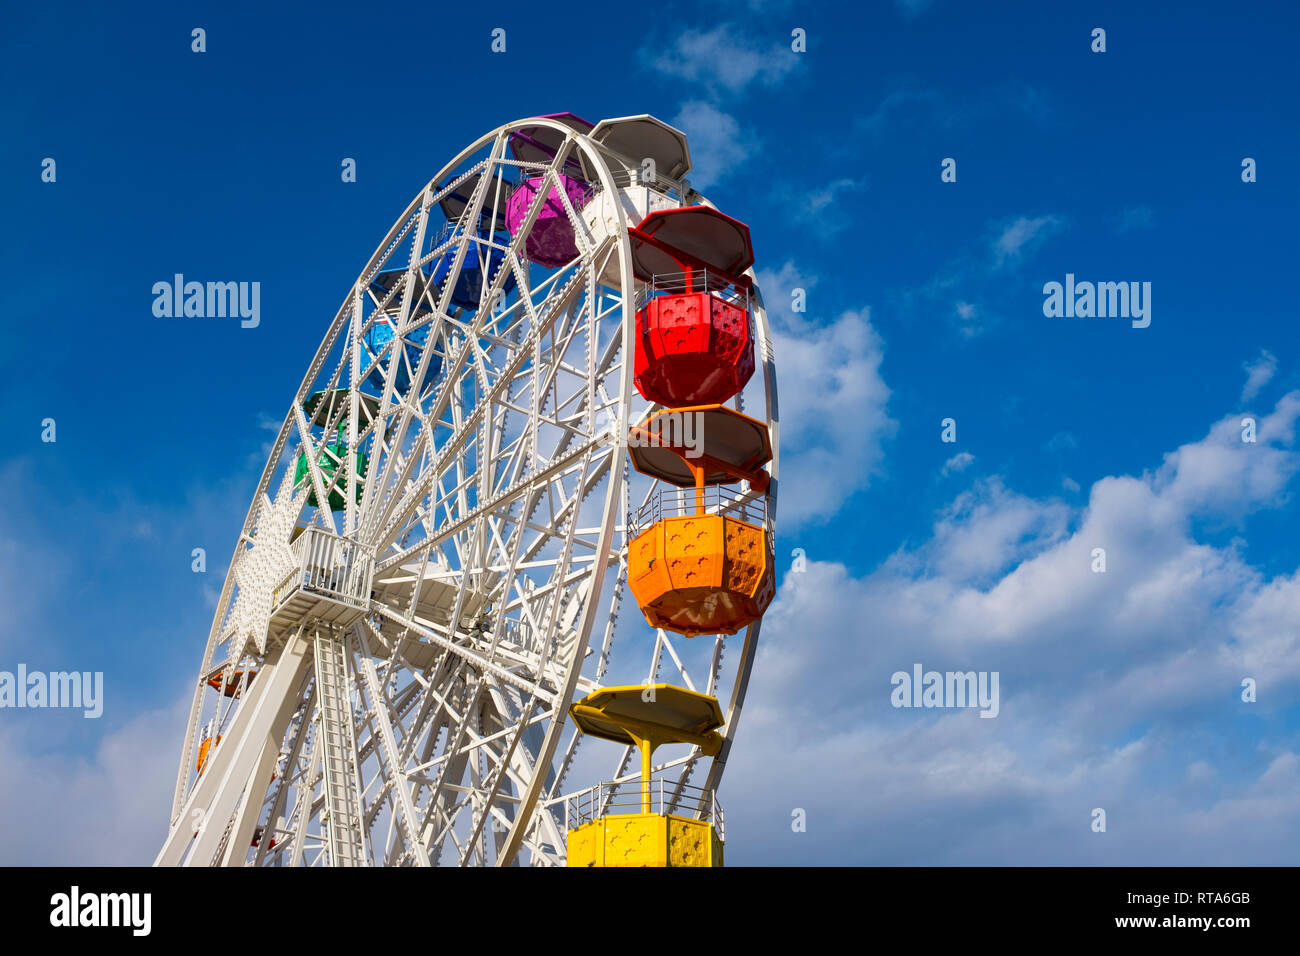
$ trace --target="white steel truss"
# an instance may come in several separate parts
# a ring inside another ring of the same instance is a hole
[[[630,471],[622,438],[646,406],[632,388],[633,305],[637,291],[622,205],[620,230],[598,235],[559,188],[577,249],[571,262],[544,269],[525,256],[527,240],[545,212],[542,188],[509,238],[497,228],[511,184],[524,174],[557,188],[572,156],[594,172],[593,190],[613,193],[629,180],[615,157],[589,137],[558,121],[536,118],[505,125],[464,150],[421,190],[378,247],[331,322],[280,428],[231,562],[196,683],[161,865],[555,865],[566,858],[562,786],[584,760],[566,708],[616,674],[625,682],[662,679],[729,697],[723,749],[715,758],[688,750],[658,768],[671,776],[674,804],[703,763],[706,789],[717,789],[736,728],[759,635],[757,623],[735,638],[687,639],[618,619],[626,588],[626,514],[650,483]],[[775,369],[762,298],[752,295],[760,374],[754,384],[778,446]],[[511,156],[510,136],[526,126],[560,133],[561,147],[551,162],[524,162]],[[476,307],[451,301],[466,263],[480,267]],[[677,203],[705,201],[675,182]],[[448,198],[461,204],[456,221],[447,221]],[[612,779],[628,779],[625,752]],[[775,512],[776,459],[767,510]],[[385,323],[393,334],[385,342],[373,333]]]

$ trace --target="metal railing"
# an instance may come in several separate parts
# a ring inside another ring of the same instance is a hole
[[[444,244],[465,230],[462,224],[462,219],[467,222],[470,217],[465,216],[460,218],[449,218],[442,226],[430,244],[430,250],[436,250]]]
[[[720,274],[708,269],[699,269],[661,274],[654,274],[635,297],[635,309],[639,311],[650,299],[665,295],[705,292],[746,312],[746,321],[751,323],[749,304],[749,293],[744,289],[738,288]]]
[[[296,565],[273,591],[272,607],[276,608],[299,588],[347,604],[363,608],[368,606],[374,569],[374,558],[371,552],[356,542],[338,536],[317,527],[307,527],[289,547]]]
[[[628,536],[633,539],[662,519],[703,514],[721,514],[767,530],[770,539],[771,534],[767,521],[767,499],[765,494],[742,490],[728,485],[710,485],[701,489],[664,486],[652,492],[650,497],[636,512],[628,515]]]
[[[625,168],[611,164],[610,171],[613,186],[617,189],[624,189],[636,187],[645,187],[680,202],[685,193],[682,183],[662,175],[657,175],[652,179],[643,179],[641,168]],[[594,185],[597,192],[601,190],[601,185],[598,181]]]
[[[441,255],[433,256],[434,252],[453,240],[458,240],[462,234],[468,233],[480,246],[499,245],[503,246],[507,240],[497,238],[497,233],[502,230],[491,230],[481,223],[478,227],[466,226],[470,217],[466,216],[459,219],[451,219],[444,223],[429,245],[429,250],[426,254],[431,260],[426,266],[426,272],[443,256],[457,248],[453,245],[443,251]],[[501,211],[504,212],[505,200],[501,201]],[[486,210],[483,215],[488,216]]]
[[[621,783],[603,782],[563,798],[566,832],[610,814],[643,812],[643,795],[642,781],[634,780]],[[700,819],[713,824],[717,830],[719,838],[725,842],[724,811],[714,791],[687,784],[678,785],[661,777],[650,781],[650,812],[665,815],[669,814]]]

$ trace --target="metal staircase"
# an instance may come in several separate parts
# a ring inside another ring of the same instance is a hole
[[[315,634],[315,667],[320,719],[320,730],[330,861],[333,866],[368,866],[361,815],[358,767],[347,670],[348,654],[344,640],[319,630]]]

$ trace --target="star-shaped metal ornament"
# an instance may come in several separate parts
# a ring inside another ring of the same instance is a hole
[[[290,538],[308,493],[307,486],[295,491],[292,468],[286,472],[274,502],[262,495],[252,546],[242,552],[234,572],[239,594],[231,613],[232,649],[254,644],[258,654],[265,654],[274,590],[294,568],[296,563],[290,545]]]

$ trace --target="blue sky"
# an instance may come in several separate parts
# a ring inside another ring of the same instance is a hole
[[[87,12],[56,3],[11,10],[0,42],[3,317],[10,344],[0,358],[5,520],[0,525],[0,668],[104,670],[110,693],[103,718],[0,711],[0,862],[147,862],[161,839],[183,719],[177,704],[192,678],[229,554],[282,412],[353,277],[412,194],[464,145],[511,118],[568,110],[592,120],[649,111],[690,134],[697,187],[750,228],[777,336],[783,443],[779,561],[804,548],[808,571],[783,575],[726,784],[732,863],[1285,862],[1300,845],[1300,543],[1295,502],[1300,381],[1294,272],[1300,114],[1293,48],[1297,15],[1289,4],[963,3],[884,0],[865,4],[669,4],[542,21],[535,6],[157,5]],[[1001,715],[891,709],[889,675],[913,664],[1002,672]],[[150,288],[174,275],[262,282],[262,324],[154,318]],[[1152,283],[1152,323],[1044,317],[1042,285],[1065,278]],[[1261,423],[1258,443],[1238,440],[1243,415]],[[1105,577],[1087,567],[1094,546],[1109,549]],[[1243,676],[1259,680],[1258,703],[1238,700]],[[1092,833],[1089,811],[1107,807],[1111,829]],[[191,573],[193,547],[208,549],[209,573]],[[340,182],[342,158],[357,159],[357,183]],[[193,27],[207,30],[207,53],[190,52]],[[939,181],[944,157],[957,159],[957,182]],[[940,442],[940,421],[957,420],[957,442]],[[790,831],[794,807],[808,811],[808,832]],[[1242,158],[1257,160],[1258,182],[1242,183]],[[807,312],[789,311],[793,288],[807,290]],[[489,51],[494,27],[507,30],[507,52]],[[1093,28],[1107,30],[1107,52],[1090,52]],[[807,31],[807,53],[790,51],[792,29]],[[41,442],[42,419],[55,418],[58,442]],[[44,157],[56,159],[57,182],[40,181]]]

